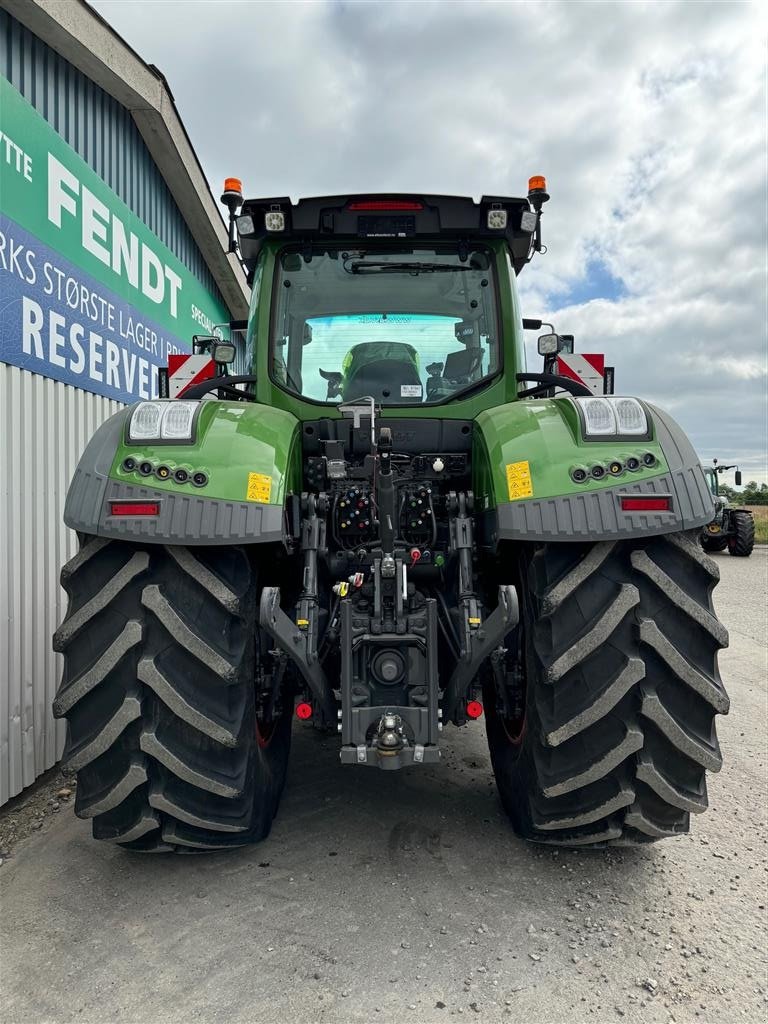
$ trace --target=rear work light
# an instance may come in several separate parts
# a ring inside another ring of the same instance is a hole
[[[672,511],[672,500],[670,496],[642,495],[636,495],[634,496],[622,496],[620,499],[622,511],[629,512],[649,512]]]
[[[578,397],[574,399],[583,416],[583,432],[586,440],[595,437],[605,438],[610,436],[633,437],[650,437],[650,422],[644,406],[636,398],[611,396],[602,396]]]
[[[423,210],[423,206],[422,202],[402,200],[367,200],[365,201],[358,201],[350,203],[348,207],[349,211],[395,211],[399,212],[410,211],[410,212]]]
[[[139,516],[143,517],[160,515],[160,506],[159,502],[120,502],[112,501],[110,504],[110,515],[120,517],[132,517]]]
[[[505,230],[508,222],[508,214],[506,210],[498,207],[489,209],[487,216],[487,225],[489,230]]]
[[[248,215],[242,215],[244,216],[237,217],[235,222],[239,235],[249,235],[255,233],[255,224],[252,216]]]
[[[282,232],[285,228],[285,214],[279,210],[270,210],[265,213],[265,229],[270,232]]]
[[[194,438],[194,427],[195,419],[201,404],[196,401],[164,400],[140,402],[132,411],[128,425],[128,438],[130,442],[169,441],[183,443],[192,443]]]

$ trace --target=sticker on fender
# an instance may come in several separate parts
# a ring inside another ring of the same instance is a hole
[[[270,502],[272,480],[271,476],[251,472],[248,476],[248,483],[246,500],[264,503]]]
[[[506,465],[506,473],[508,488],[509,500],[512,501],[533,496],[533,490],[529,464],[528,460]]]

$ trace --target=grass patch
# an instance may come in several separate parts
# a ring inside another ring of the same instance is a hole
[[[755,542],[757,543],[768,544],[768,518],[762,517],[755,517]]]

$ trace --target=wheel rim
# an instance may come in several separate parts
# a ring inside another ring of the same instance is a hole
[[[515,747],[520,747],[525,736],[527,724],[527,676],[523,636],[523,630],[518,628],[517,633],[517,665],[520,666],[518,670],[519,706],[522,710],[520,714],[514,714],[510,717],[502,716],[501,723],[509,743]]]

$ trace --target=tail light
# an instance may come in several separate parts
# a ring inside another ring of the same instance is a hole
[[[622,496],[620,500],[622,511],[629,512],[645,512],[672,511],[672,500],[670,496],[642,495],[636,495],[634,496]]]
[[[417,201],[380,199],[382,200],[370,200],[358,201],[350,203],[348,207],[349,211],[408,212],[423,211],[423,204]]]
[[[160,509],[160,502],[122,502],[112,501],[110,504],[110,515],[118,517],[150,517],[159,515]]]

